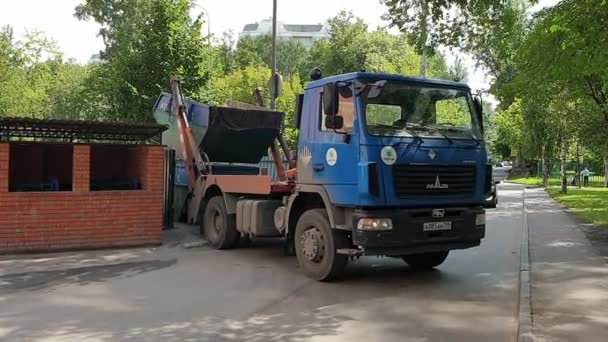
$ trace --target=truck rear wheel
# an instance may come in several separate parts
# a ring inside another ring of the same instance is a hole
[[[296,254],[299,264],[307,275],[312,278],[321,281],[327,281],[335,278],[341,274],[346,266],[348,259],[347,255],[338,254],[337,250],[341,248],[348,248],[349,245],[347,236],[343,232],[331,229],[327,213],[325,209],[312,209],[303,213],[297,223],[294,237]]]
[[[208,242],[211,246],[217,249],[229,249],[236,246],[240,237],[236,229],[236,216],[227,214],[225,203],[221,196],[216,196],[209,199],[204,209],[203,220],[202,222],[205,235]]]
[[[442,251],[440,252],[426,253],[407,255],[403,255],[402,258],[411,268],[418,270],[426,270],[431,269],[443,263],[446,259],[450,251]]]

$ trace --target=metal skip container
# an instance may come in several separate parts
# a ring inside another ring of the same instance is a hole
[[[205,154],[210,162],[227,163],[240,163],[257,164],[267,153],[268,149],[280,134],[284,113],[273,111],[214,106],[199,103],[186,99],[187,118],[200,152]],[[163,134],[162,138],[165,145],[174,150],[181,150],[177,123],[172,110],[172,98],[170,93],[162,93],[157,100],[154,109],[154,117],[158,123],[169,127]]]

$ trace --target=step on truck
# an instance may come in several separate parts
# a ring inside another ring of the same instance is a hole
[[[357,72],[322,78],[319,70],[314,70],[303,94],[298,96],[294,121],[299,133],[296,151],[290,151],[281,136],[284,114],[254,106],[226,107],[210,106],[183,99],[179,80],[171,79],[172,94],[161,94],[155,106],[155,116],[158,122],[171,126],[162,141],[180,151],[186,165],[189,182],[188,220],[198,223],[210,246],[219,249],[235,248],[242,239],[248,241],[259,237],[283,237],[286,253],[296,255],[301,268],[309,277],[323,281],[338,277],[350,261],[366,255],[400,257],[414,269],[427,269],[441,265],[451,250],[472,248],[479,245],[485,234],[485,210],[494,185],[483,138],[481,99],[472,96],[470,88],[464,83],[380,73]],[[270,150],[279,180],[275,180],[258,163]],[[283,166],[282,155],[288,157],[288,165]]]

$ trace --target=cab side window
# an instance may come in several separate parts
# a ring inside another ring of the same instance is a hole
[[[348,133],[352,132],[354,124],[355,116],[355,109],[353,101],[354,97],[344,97],[341,95],[339,95],[339,107],[337,116],[343,116],[343,126],[341,129],[337,129],[334,131],[341,133]],[[323,104],[322,98],[323,94],[321,92],[320,107],[320,127],[321,131],[333,131],[333,129],[328,129],[325,125],[325,121],[326,115],[324,112],[322,102]]]

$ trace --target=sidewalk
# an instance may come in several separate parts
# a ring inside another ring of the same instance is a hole
[[[608,334],[608,260],[600,256],[596,247],[592,246],[579,225],[560,205],[553,201],[543,189],[526,189],[525,199],[528,216],[529,244],[531,275],[531,291],[532,331],[535,341],[606,341]]]
[[[51,272],[74,269],[80,269],[84,272],[92,268],[116,265],[122,265],[152,261],[174,259],[175,255],[190,245],[194,247],[204,246],[206,242],[200,236],[198,226],[175,223],[175,228],[163,231],[163,245],[152,247],[126,248],[72,251],[55,253],[43,253],[8,255],[0,256],[0,290],[2,286],[2,276],[9,274],[17,274],[26,275],[31,272]]]

